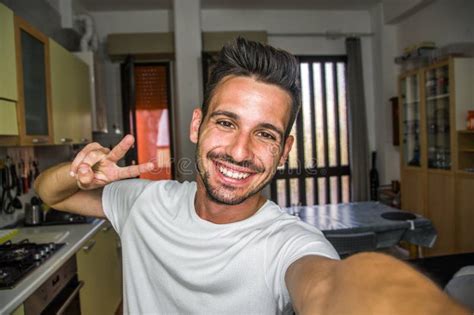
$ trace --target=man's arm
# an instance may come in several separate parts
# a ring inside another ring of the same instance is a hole
[[[102,147],[99,143],[91,143],[84,147],[77,155],[72,163],[64,163],[53,167],[41,173],[35,182],[35,189],[38,194],[45,203],[53,208],[89,216],[104,217],[104,211],[102,207],[102,191],[104,186],[111,182],[119,180],[138,176],[142,173],[152,170],[154,166],[152,163],[147,163],[125,167],[120,167],[116,164],[126,153],[134,143],[134,138],[130,134],[121,140],[112,150]]]
[[[468,311],[456,303],[433,283],[421,274],[404,263],[386,255],[375,253],[361,253],[340,261],[330,259],[318,256],[306,256],[293,263],[286,272],[285,279],[296,314],[348,314],[352,315],[381,314],[464,314],[469,315]]]
[[[78,185],[76,178],[70,175],[71,163],[63,163],[52,167],[42,172],[35,182],[35,190],[44,202],[51,207],[57,210],[61,210],[88,216],[101,217],[105,217],[102,206],[102,188],[90,190],[81,190]]]

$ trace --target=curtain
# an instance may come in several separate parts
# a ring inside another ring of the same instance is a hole
[[[349,111],[349,126],[351,169],[351,184],[352,190],[351,197],[352,201],[364,201],[368,200],[369,193],[369,151],[365,100],[361,48],[360,38],[346,38],[347,65],[347,84]]]

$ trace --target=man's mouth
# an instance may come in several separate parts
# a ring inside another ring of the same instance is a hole
[[[219,172],[226,177],[233,179],[245,179],[251,175],[251,173],[247,173],[234,170],[227,168],[221,165],[218,165]]]

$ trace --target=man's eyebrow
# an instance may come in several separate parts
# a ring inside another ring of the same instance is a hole
[[[222,115],[226,116],[235,120],[239,120],[240,119],[239,115],[236,114],[232,112],[226,111],[222,111],[216,111],[211,113],[210,117],[214,117],[217,116]]]

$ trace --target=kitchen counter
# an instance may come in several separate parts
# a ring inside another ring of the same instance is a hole
[[[65,243],[65,246],[58,250],[53,256],[27,276],[12,289],[0,290],[0,314],[10,314],[19,306],[57,270],[71,257],[80,250],[81,246],[99,230],[108,221],[100,219],[95,219],[92,223],[86,224],[62,225],[20,228],[18,234],[11,240],[18,241],[27,238],[31,241],[39,243],[46,242]]]

